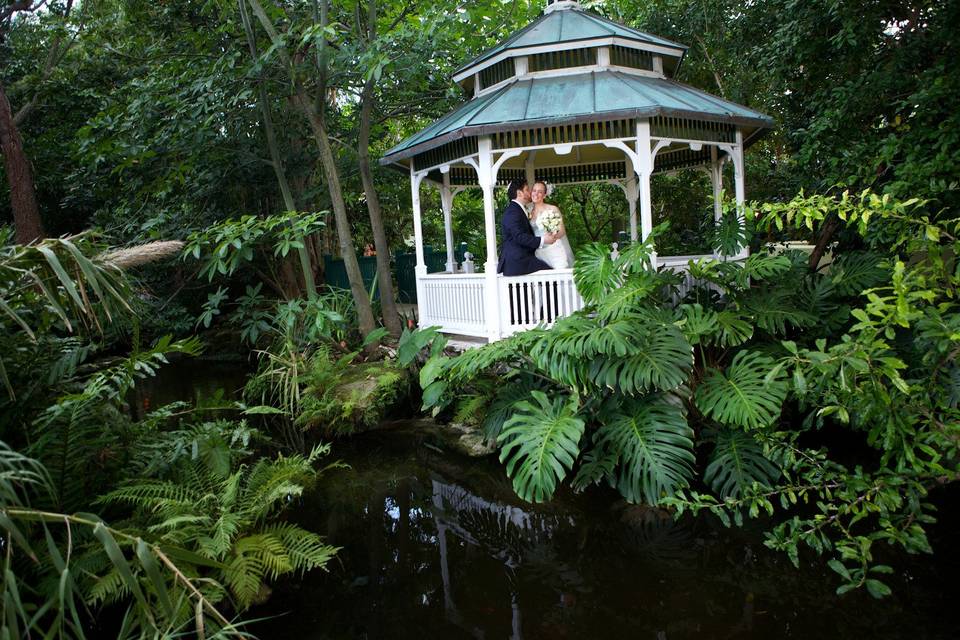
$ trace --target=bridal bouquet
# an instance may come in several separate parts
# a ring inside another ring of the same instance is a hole
[[[538,217],[538,222],[543,229],[549,233],[555,233],[560,230],[562,222],[562,217],[560,212],[558,209],[554,208],[543,212]]]

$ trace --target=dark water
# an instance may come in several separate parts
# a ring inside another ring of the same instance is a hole
[[[190,403],[196,406],[223,406],[234,400],[239,399],[250,369],[244,362],[229,362],[195,359],[183,359],[168,364],[160,368],[155,376],[141,380],[130,394],[129,401],[135,417],[141,418],[146,414],[167,404],[181,401]]]
[[[959,566],[952,533],[958,521],[949,510],[934,533],[935,557],[891,559],[898,569],[910,568],[889,581],[896,595],[878,602],[862,592],[836,597],[834,573],[806,555],[804,568],[796,571],[785,557],[763,548],[758,532],[723,529],[705,518],[674,521],[653,510],[626,506],[604,491],[580,496],[562,495],[548,506],[532,506],[515,499],[499,465],[442,454],[410,433],[379,433],[334,445],[335,456],[349,463],[353,470],[328,473],[318,490],[295,509],[294,518],[343,548],[327,572],[317,572],[277,585],[269,604],[251,612],[254,617],[283,614],[251,628],[260,638],[413,638],[638,638],[658,640],[697,638],[830,638],[960,638],[953,586]]]

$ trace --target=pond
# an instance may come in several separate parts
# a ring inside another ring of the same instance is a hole
[[[724,529],[705,516],[676,521],[653,509],[629,506],[602,490],[582,495],[562,494],[548,506],[532,506],[516,499],[501,467],[493,461],[472,461],[437,449],[421,435],[401,429],[369,434],[334,445],[334,456],[353,468],[329,472],[316,491],[296,506],[294,518],[343,548],[328,568],[276,586],[269,604],[251,612],[252,617],[273,616],[250,629],[260,637],[317,640],[331,638],[552,638],[647,638],[657,640],[696,638],[956,638],[959,627],[951,607],[959,557],[948,534],[958,525],[954,510],[946,510],[932,540],[938,556],[891,560],[896,568],[911,567],[889,581],[896,595],[880,602],[861,592],[838,597],[833,572],[807,555],[802,570],[794,569],[785,556],[765,549],[757,531]]]

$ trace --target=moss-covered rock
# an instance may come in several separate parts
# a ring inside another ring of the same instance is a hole
[[[310,383],[305,390],[302,403],[303,413],[297,421],[309,430],[321,430],[324,436],[345,435],[374,429],[397,409],[405,404],[409,396],[411,385],[411,377],[408,371],[391,361],[384,361],[365,363],[334,363],[328,360],[313,362]]]

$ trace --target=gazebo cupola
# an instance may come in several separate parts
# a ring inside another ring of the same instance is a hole
[[[653,225],[649,178],[655,173],[702,167],[712,178],[716,213],[719,217],[724,162],[734,165],[734,195],[741,206],[745,198],[743,151],[774,124],[766,115],[674,80],[688,47],[620,24],[590,12],[572,0],[547,0],[544,12],[537,20],[458,69],[452,77],[467,93],[469,100],[439,120],[388,150],[380,162],[410,173],[417,258],[417,292],[421,325],[439,325],[446,331],[495,339],[549,319],[537,316],[518,318],[511,296],[522,287],[533,287],[548,297],[571,288],[569,305],[561,299],[550,304],[574,310],[578,299],[570,270],[556,270],[521,281],[497,275],[497,217],[493,190],[515,178],[547,180],[559,185],[598,182],[614,183],[624,191],[632,239],[647,238]],[[451,207],[457,192],[479,186],[484,198],[486,255],[482,273],[461,274],[455,258]],[[419,192],[423,181],[436,185],[441,193],[447,251],[447,273],[428,275],[424,259]],[[660,256],[659,266],[673,268],[688,261]]]
[[[594,70],[610,69],[632,74],[663,78],[675,76],[687,47],[665,39],[619,25],[595,14],[581,10],[578,2],[562,0],[548,3],[544,15],[499,45],[490,49],[455,72],[453,78],[463,89],[477,97],[493,91],[515,79],[567,75]]]

